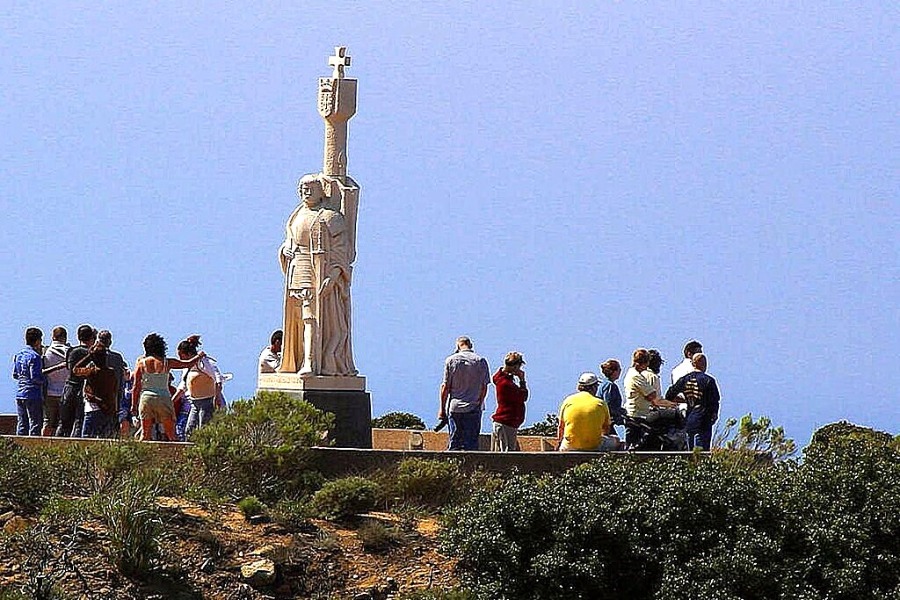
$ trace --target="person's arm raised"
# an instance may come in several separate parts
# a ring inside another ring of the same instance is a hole
[[[172,358],[168,358],[167,360],[169,368],[174,368],[178,369],[185,368],[191,368],[195,366],[202,358],[206,356],[205,352],[201,351],[195,356],[187,361],[183,361],[179,359]]]

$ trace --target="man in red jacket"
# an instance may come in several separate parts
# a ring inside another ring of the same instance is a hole
[[[506,355],[503,366],[493,376],[497,400],[497,410],[492,416],[492,440],[491,447],[492,451],[508,452],[519,450],[516,438],[518,429],[525,420],[525,406],[528,396],[524,372],[522,366],[525,361],[519,352],[512,351]]]

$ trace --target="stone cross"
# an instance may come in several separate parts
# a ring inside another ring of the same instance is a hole
[[[333,67],[332,79],[344,79],[344,68],[351,65],[351,57],[346,55],[346,47],[335,47],[335,55],[329,57],[328,64]]]

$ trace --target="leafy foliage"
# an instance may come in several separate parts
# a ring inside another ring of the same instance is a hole
[[[47,480],[51,475],[52,471],[49,463],[43,461],[34,453],[22,448],[10,440],[0,438],[0,501],[15,505],[28,512],[38,511],[48,497]]]
[[[815,433],[811,443],[805,448],[802,464],[793,472],[786,488],[786,504],[793,518],[789,524],[795,550],[790,557],[793,567],[788,574],[786,585],[797,597],[841,599],[862,598],[900,598],[900,452],[889,435],[842,422],[824,427]]]
[[[890,436],[840,424],[818,431],[802,460],[785,458],[786,452],[772,452],[782,460],[758,463],[755,469],[737,469],[734,462],[719,457],[645,462],[605,457],[556,477],[513,477],[493,492],[482,491],[447,515],[442,549],[458,558],[463,580],[479,597],[536,599],[618,597],[645,599],[684,597],[735,599],[807,599],[896,598],[900,590],[900,452]],[[749,416],[734,450],[752,452],[776,447],[786,451],[791,445],[764,419],[754,423]]]
[[[783,460],[789,458],[795,454],[797,449],[794,439],[787,438],[782,426],[772,427],[770,418],[763,416],[754,421],[752,414],[746,414],[739,421],[731,417],[726,421],[723,434],[716,441],[716,447],[734,452],[757,454],[762,453],[768,454],[773,460]]]
[[[363,477],[353,476],[334,480],[328,482],[312,496],[310,506],[313,514],[321,518],[333,520],[343,520],[361,513],[375,510],[380,489],[377,483]]]
[[[264,514],[268,511],[266,505],[254,496],[247,496],[238,501],[237,506],[247,520],[254,516]]]
[[[558,432],[559,420],[557,415],[552,413],[547,413],[545,417],[544,421],[534,423],[530,426],[519,429],[518,435],[531,436],[556,437]]]
[[[461,473],[457,462],[451,461],[430,460],[418,458],[408,458],[398,464],[394,473],[388,473],[383,479],[382,486],[391,503],[404,506],[437,509],[443,507],[464,492],[466,480]]]
[[[372,420],[372,428],[390,429],[425,430],[426,426],[424,422],[421,418],[414,414],[403,412],[391,412],[383,415]]]
[[[208,426],[195,430],[191,438],[195,445],[189,452],[203,463],[207,485],[221,493],[236,498],[254,494],[265,501],[274,501],[284,495],[301,497],[309,493],[310,473],[310,457],[307,448],[323,443],[324,434],[333,427],[333,415],[323,413],[310,404],[282,393],[262,391],[250,400],[237,400],[228,413],[217,415]]]

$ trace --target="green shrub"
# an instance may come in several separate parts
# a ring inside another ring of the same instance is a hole
[[[103,522],[106,528],[109,541],[108,551],[113,562],[122,573],[130,576],[143,577],[149,573],[154,561],[159,556],[159,537],[162,531],[162,523],[158,506],[156,500],[157,490],[154,486],[134,477],[123,479],[111,493],[95,496],[95,508],[97,515]]]
[[[843,600],[896,598],[900,587],[900,452],[891,436],[841,423],[816,432],[801,461],[786,458],[749,469],[735,468],[739,463],[720,456],[650,461],[605,457],[556,477],[514,477],[493,491],[483,490],[448,513],[442,535],[442,550],[457,557],[464,583],[481,597],[536,599],[622,597],[644,600],[675,597],[776,600],[789,598]],[[761,440],[770,425],[761,420],[751,431]],[[751,453],[752,438],[735,450]],[[780,445],[780,434],[770,439]]]
[[[274,507],[272,511],[273,517],[276,522],[286,528],[295,531],[299,531],[307,529],[309,524],[308,519],[311,515],[311,511],[308,502],[286,498],[279,501]]]
[[[94,512],[94,504],[91,498],[83,498],[77,497],[73,498],[53,495],[45,504],[41,510],[40,517],[42,521],[58,526],[74,526],[90,518]]]
[[[267,506],[254,496],[248,496],[241,499],[237,504],[243,515],[248,520],[253,516],[264,514],[267,512]]]
[[[784,460],[796,454],[796,445],[793,439],[787,437],[782,427],[773,427],[769,418],[762,415],[758,420],[754,420],[752,414],[746,414],[739,420],[731,418],[726,421],[722,432],[715,437],[713,449],[720,459],[731,461],[738,468],[755,468],[763,465],[772,460]]]
[[[37,512],[48,497],[50,490],[47,483],[52,473],[52,464],[29,450],[21,447],[9,439],[0,439],[0,501],[14,505],[26,512]]]
[[[372,520],[362,523],[359,527],[356,532],[357,537],[360,541],[365,551],[373,553],[381,553],[385,552],[401,543],[403,539],[403,535],[393,527],[387,526],[380,522]]]
[[[404,412],[391,412],[383,415],[372,420],[371,424],[372,428],[391,429],[425,430],[426,426],[423,420],[416,415]]]
[[[193,478],[189,472],[192,466],[189,461],[175,461],[151,445],[133,441],[106,440],[87,444],[63,444],[47,446],[33,450],[40,460],[52,466],[52,472],[47,483],[54,493],[82,496],[108,493],[119,485],[122,478],[137,477],[155,485],[168,495],[179,495]]]
[[[442,508],[464,492],[465,478],[461,475],[458,462],[452,461],[430,460],[418,458],[408,458],[397,465],[395,475],[388,478],[383,485],[393,501],[414,507]]]
[[[358,514],[373,511],[376,507],[380,488],[374,481],[361,477],[353,476],[330,481],[324,484],[322,488],[313,495],[310,506],[313,514],[321,518],[332,520],[342,520]]]
[[[784,503],[791,518],[786,525],[791,545],[785,557],[785,590],[794,597],[849,600],[856,598],[897,598],[900,591],[900,453],[890,435],[845,423],[824,426],[814,434],[812,441],[805,449],[803,461],[790,471],[784,482]]]
[[[518,435],[529,436],[533,436],[556,437],[558,432],[559,420],[557,415],[552,413],[546,413],[544,421],[533,423],[532,425],[519,429]]]
[[[442,535],[443,550],[458,557],[465,585],[483,597],[535,599],[618,597],[645,599],[657,597],[767,598],[780,546],[778,509],[745,475],[731,471],[711,461],[640,461],[608,457],[571,470],[559,477],[513,477],[498,490],[477,492],[468,502],[449,512]]]
[[[205,483],[219,493],[232,498],[255,495],[264,501],[275,501],[281,496],[302,497],[309,492],[310,455],[307,448],[323,443],[323,434],[333,427],[333,415],[323,413],[308,403],[282,393],[260,392],[252,399],[236,401],[228,413],[217,415],[209,425],[195,430],[191,438],[195,445],[189,451],[190,456],[196,458],[203,467]]]

